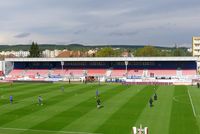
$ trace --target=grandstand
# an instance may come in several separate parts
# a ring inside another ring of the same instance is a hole
[[[82,81],[88,77],[93,77],[97,80],[105,81],[109,82],[117,81],[129,83],[142,82],[165,82],[169,83],[174,82],[180,83],[181,82],[191,83],[191,79],[196,77],[197,73],[197,59],[193,57],[116,57],[92,58],[86,57],[88,58],[6,58],[2,66],[2,70],[0,74],[1,75],[5,74],[5,80],[31,80],[54,81],[64,81],[70,79],[76,81]]]

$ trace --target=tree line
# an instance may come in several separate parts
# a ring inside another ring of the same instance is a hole
[[[126,51],[131,54],[128,55],[133,55],[135,57],[153,57],[170,56],[168,57],[173,56],[192,56],[191,52],[188,52],[188,50],[184,48],[175,48],[177,47],[170,49],[161,49],[151,46],[144,46],[146,47],[136,49],[135,51],[135,49],[129,50],[123,50]],[[120,57],[122,52],[124,51],[120,49],[119,50],[115,50],[111,48],[103,48],[99,50],[96,55],[98,57]]]
[[[114,49],[111,47],[104,47],[99,49],[93,56],[94,57],[121,57],[123,52],[125,51],[129,53],[129,55],[131,55],[135,57],[151,57],[168,56],[189,56],[193,55],[189,52],[188,52],[186,48],[180,48],[176,47],[169,49],[157,48],[153,46],[144,46],[144,47],[136,49]],[[29,50],[30,54],[29,57],[40,57],[42,56],[42,52],[37,43],[33,42]]]

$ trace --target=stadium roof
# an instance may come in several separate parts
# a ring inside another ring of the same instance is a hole
[[[71,57],[69,58],[5,58],[5,61],[20,62],[20,61],[23,62],[37,62],[54,61],[196,61],[199,59],[195,57],[86,57],[82,58],[78,57]]]

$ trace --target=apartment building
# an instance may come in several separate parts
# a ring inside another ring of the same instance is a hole
[[[193,37],[192,40],[192,54],[195,58],[196,57],[200,58],[200,37]]]

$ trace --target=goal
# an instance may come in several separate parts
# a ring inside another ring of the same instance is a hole
[[[143,129],[141,124],[140,127],[141,128],[133,127],[132,128],[132,134],[149,134],[148,131],[148,127],[144,127]]]

